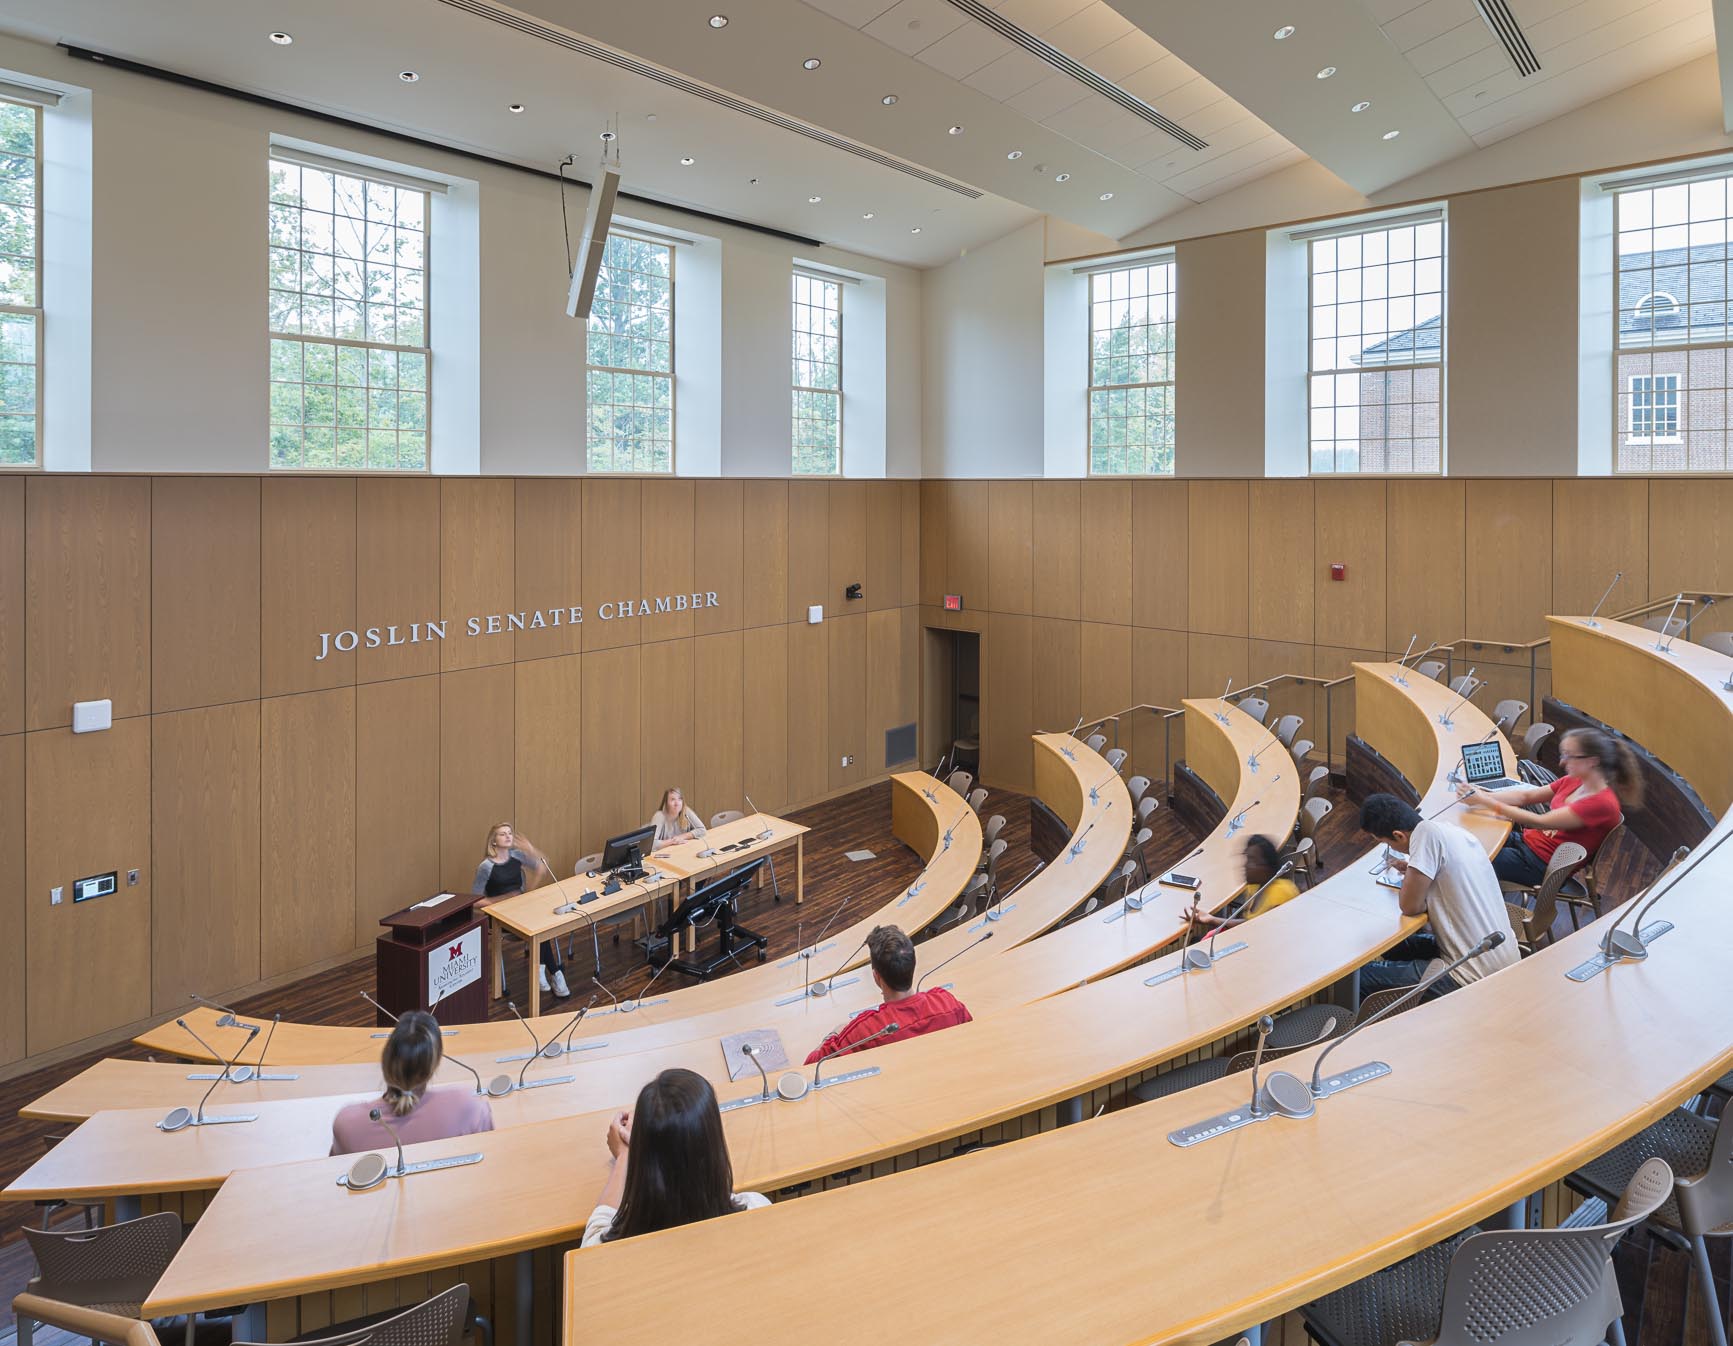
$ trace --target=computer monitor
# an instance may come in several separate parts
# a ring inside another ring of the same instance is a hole
[[[653,850],[656,830],[654,824],[648,824],[609,839],[606,843],[600,867],[605,871],[615,870],[633,864],[641,864],[643,858]]]

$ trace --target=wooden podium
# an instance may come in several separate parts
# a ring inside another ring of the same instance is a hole
[[[487,981],[488,938],[485,919],[474,910],[475,895],[447,894],[390,914],[379,922],[387,930],[376,940],[376,998],[392,1014],[429,1008],[442,1024],[483,1022],[488,1018]],[[376,1021],[384,1027],[390,1020],[379,1014]]]

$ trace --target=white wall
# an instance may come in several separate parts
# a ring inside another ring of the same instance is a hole
[[[924,421],[925,475],[937,477],[1037,477],[1044,474],[1043,374],[1044,224],[1038,220],[924,275],[923,295],[927,396]]]
[[[111,471],[263,471],[267,464],[266,162],[273,133],[474,182],[479,201],[479,324],[466,357],[478,361],[478,403],[467,416],[479,445],[435,442],[437,466],[493,474],[571,474],[583,471],[584,385],[582,327],[563,316],[567,280],[556,183],[526,173],[72,59],[56,49],[0,37],[0,68],[92,90],[91,467]],[[791,462],[789,266],[810,247],[633,201],[622,212],[719,242],[720,339],[710,353],[717,370],[697,395],[693,429],[682,420],[679,468],[704,474],[787,474]],[[917,476],[921,468],[921,272],[825,248],[824,259],[885,280],[886,468],[890,475]],[[437,362],[447,314],[436,287],[429,296]],[[573,219],[582,219],[585,193],[577,189],[567,200]],[[1039,256],[1028,274],[1039,284]]]

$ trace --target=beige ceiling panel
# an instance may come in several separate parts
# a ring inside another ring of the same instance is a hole
[[[1090,55],[1134,30],[1131,23],[1102,0],[1094,2],[1062,22],[1039,33],[1044,41],[1086,63]]]
[[[988,0],[989,5],[1011,22],[1031,33],[1042,34],[1085,9],[1096,0]]]
[[[1086,98],[1099,98],[1088,87],[1066,75],[1056,73],[1005,102],[1007,106],[1033,120],[1042,121]]]
[[[1470,0],[1425,0],[1425,2],[1407,11],[1397,18],[1382,25],[1386,37],[1400,52],[1407,53],[1453,29],[1466,20],[1478,18]]]
[[[1167,54],[1160,44],[1139,30],[1133,30],[1094,52],[1087,58],[1086,65],[1097,74],[1117,84],[1137,72],[1151,66],[1165,58]]]
[[[1052,67],[1037,57],[1019,47],[1013,47],[1010,52],[973,73],[963,82],[997,101],[1006,102],[1052,75]]]
[[[893,6],[896,0],[805,0],[809,5],[858,29],[871,22]]]
[[[913,55],[930,46],[967,22],[966,16],[945,0],[900,0],[897,4],[866,25],[863,31],[897,50]]]
[[[963,80],[974,73],[1014,52],[1022,52],[1015,44],[978,22],[970,20],[946,36],[918,53],[917,59],[954,79]]]
[[[1482,52],[1494,49],[1507,64],[1509,59],[1495,43],[1487,26],[1475,17],[1420,45],[1405,54],[1418,73],[1428,77],[1449,66]]]

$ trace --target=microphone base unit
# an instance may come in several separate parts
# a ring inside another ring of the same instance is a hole
[[[823,1078],[797,1092],[791,1087],[788,1093],[783,1093],[780,1080],[776,1091],[769,1094],[759,1093],[719,1104],[719,1111],[724,1113],[746,1109],[763,1103],[777,1101],[797,1101],[808,1093],[878,1075],[881,1071],[879,1066],[868,1066]]]
[[[382,1180],[367,1187],[355,1187],[357,1191],[368,1190],[381,1185],[384,1179],[401,1178],[419,1173],[473,1165],[482,1161],[484,1155],[479,1152],[465,1155],[407,1163],[400,1168],[388,1168]],[[336,1177],[336,1185],[347,1188],[351,1186],[347,1172]]]
[[[186,1078],[190,1081],[206,1082],[226,1079],[230,1083],[294,1082],[300,1079],[299,1073],[284,1074],[256,1073],[249,1067],[245,1067],[233,1073],[211,1072],[191,1073]]]
[[[1061,747],[1059,750],[1062,756],[1067,760],[1073,763],[1077,761],[1074,751],[1067,747]]]
[[[967,933],[973,933],[1001,920],[1005,912],[1016,909],[1017,904],[1013,902],[995,908],[984,913],[979,921],[969,927]]]
[[[1080,840],[1072,844],[1069,849],[1064,863],[1068,865],[1081,855],[1087,844],[1086,840]]]
[[[587,1040],[581,1043],[562,1044],[560,1051],[550,1054],[545,1047],[540,1053],[518,1053],[495,1058],[498,1064],[518,1063],[538,1058],[555,1059],[566,1054],[599,1049],[608,1046],[607,1040],[593,1041]]]
[[[636,1003],[624,1003],[599,1010],[593,1011],[589,1017],[599,1017],[619,1013],[634,1013],[638,1008],[653,1007],[669,1003],[667,998],[659,998]]]
[[[1179,978],[1194,970],[1207,970],[1207,966],[1188,963],[1182,959],[1180,963],[1145,980],[1144,985],[1154,987]],[[1237,941],[1217,950],[1211,958],[1212,963],[1244,950],[1250,946],[1244,941]]]
[[[203,1117],[189,1116],[185,1121],[171,1122],[174,1117],[172,1112],[168,1117],[155,1124],[158,1130],[170,1133],[195,1127],[227,1124],[252,1123],[258,1120],[258,1114],[208,1114]]]
[[[823,944],[809,949],[802,950],[792,957],[784,960],[776,965],[780,968],[792,967],[821,953],[835,946],[835,941],[828,941]]]
[[[1396,685],[1406,688],[1411,685],[1403,675],[1399,674],[1392,674],[1391,681]]]
[[[1383,1061],[1372,1061],[1357,1067],[1322,1078],[1313,1096],[1316,1100],[1330,1097],[1362,1084],[1393,1074],[1392,1067]]]
[[[1103,923],[1113,923],[1125,917],[1133,912],[1141,911],[1149,903],[1149,899],[1145,897],[1133,898],[1129,896],[1117,904],[1103,916]]]
[[[910,886],[906,893],[897,902],[897,907],[902,907],[924,890],[927,885],[927,880],[920,880]]]
[[[813,983],[811,987],[798,993],[784,997],[773,1002],[775,1006],[780,1007],[795,1004],[807,999],[822,999],[833,990],[859,983],[860,977],[847,977],[827,983],[822,981]]]
[[[576,1077],[571,1075],[557,1077],[541,1078],[529,1080],[514,1085],[512,1092],[516,1092],[574,1082]]]
[[[1315,1095],[1306,1083],[1286,1072],[1275,1072],[1260,1086],[1255,1102],[1169,1133],[1167,1139],[1176,1147],[1189,1148],[1246,1126],[1280,1117],[1304,1119],[1316,1111],[1316,1100],[1391,1073],[1391,1068],[1383,1062],[1374,1062],[1323,1081]]]
[[[1639,962],[1647,957],[1647,946],[1674,928],[1671,922],[1662,920],[1652,922],[1644,926],[1635,938],[1642,947],[1642,953],[1623,951],[1611,956],[1599,951],[1566,974],[1568,979],[1580,983],[1590,981],[1610,968],[1628,962]]]

